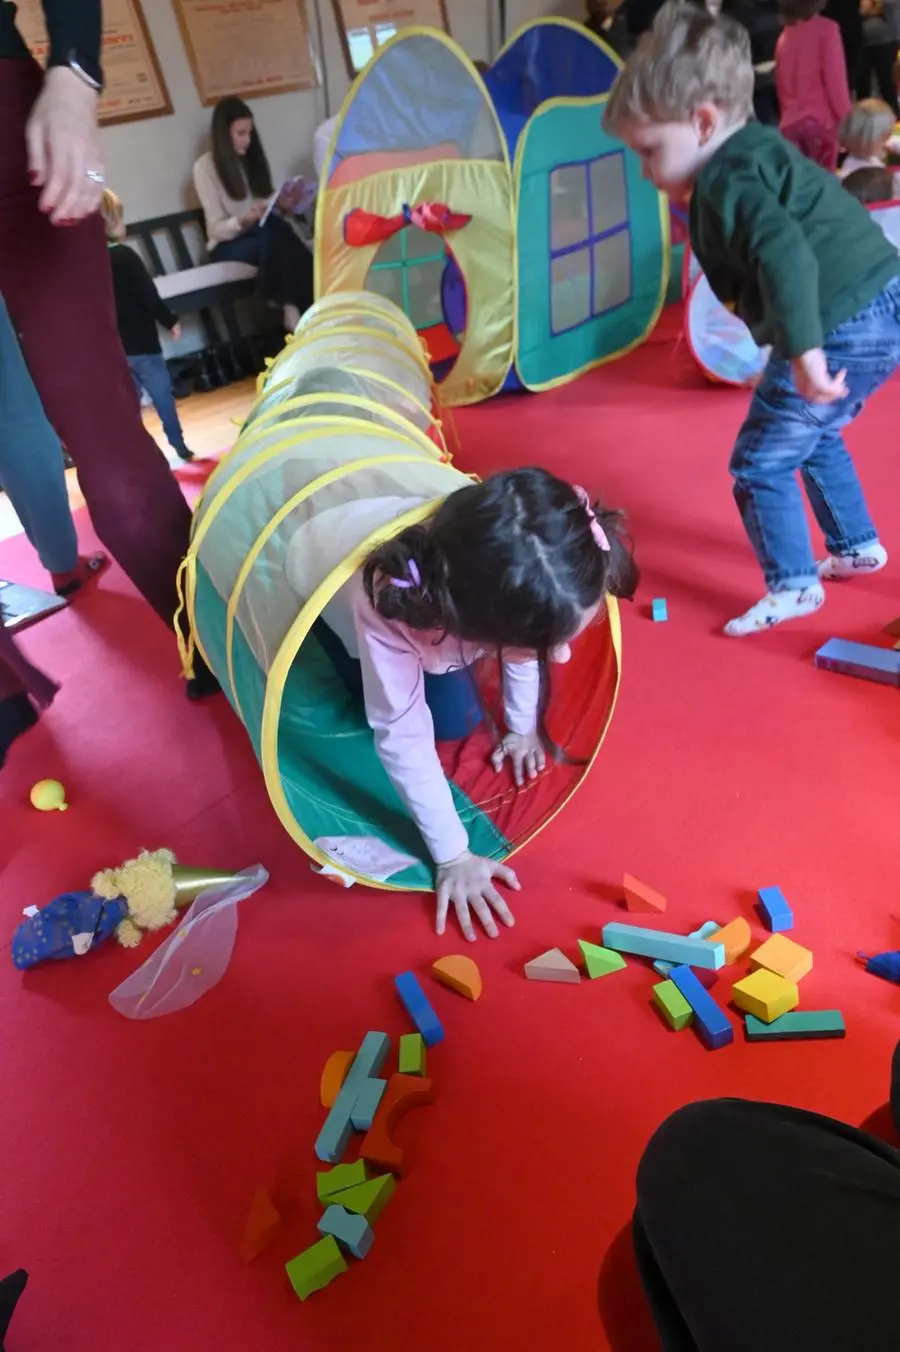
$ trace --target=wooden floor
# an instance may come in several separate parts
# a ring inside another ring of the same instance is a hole
[[[255,379],[248,379],[208,393],[192,395],[178,402],[178,410],[187,443],[197,456],[219,455],[231,447],[237,435],[238,423],[242,421],[255,398]],[[21,533],[21,526],[7,498],[0,492],[0,540]],[[158,417],[153,410],[143,412],[144,423],[172,465],[177,466],[180,462],[165,440]],[[69,497],[74,510],[83,505],[76,472],[70,469],[67,473]]]

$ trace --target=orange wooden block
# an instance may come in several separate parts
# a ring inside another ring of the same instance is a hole
[[[436,961],[432,967],[432,975],[442,984],[474,1001],[478,999],[482,992],[482,981],[479,969],[472,959],[463,955],[449,955]]]
[[[358,1156],[374,1168],[385,1170],[402,1177],[409,1170],[404,1153],[393,1141],[393,1133],[400,1119],[413,1107],[434,1103],[434,1093],[431,1079],[394,1073],[390,1078],[371,1127],[364,1140]]]
[[[281,1219],[267,1192],[263,1190],[257,1190],[252,1199],[250,1210],[244,1229],[239,1250],[241,1261],[249,1264],[267,1248],[281,1227]]]
[[[354,1051],[341,1051],[333,1052],[327,1060],[323,1069],[320,1082],[320,1101],[323,1107],[329,1108],[333,1107],[355,1056]]]
[[[748,949],[752,941],[751,931],[748,921],[742,917],[738,917],[714,933],[707,936],[707,941],[716,944],[722,944],[725,949],[725,958],[726,964],[731,964],[737,961]]]
[[[811,951],[798,944],[783,934],[777,933],[767,940],[751,955],[750,965],[753,970],[762,968],[782,977],[791,984],[796,984],[813,969],[813,955]]]
[[[634,912],[647,912],[658,913],[665,912],[667,907],[667,899],[631,876],[626,874],[623,879],[623,888],[627,910]]]

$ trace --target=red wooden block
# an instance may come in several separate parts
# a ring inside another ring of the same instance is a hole
[[[268,1194],[263,1190],[258,1190],[254,1194],[242,1237],[239,1251],[242,1262],[249,1264],[269,1246],[281,1226],[281,1219]]]
[[[402,1178],[409,1169],[403,1152],[393,1141],[393,1133],[399,1121],[411,1108],[433,1103],[435,1098],[431,1079],[401,1074],[393,1074],[389,1080],[371,1127],[364,1140],[358,1156],[376,1169],[386,1170]]]
[[[623,880],[623,888],[627,910],[634,912],[643,912],[658,913],[665,912],[667,905],[667,899],[630,875],[625,874]]]

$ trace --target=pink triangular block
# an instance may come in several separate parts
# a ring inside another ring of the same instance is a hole
[[[558,947],[540,955],[525,965],[525,974],[528,979],[571,983],[580,983],[581,975],[577,967]]]

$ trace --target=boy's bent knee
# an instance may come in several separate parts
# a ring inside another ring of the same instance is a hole
[[[643,1212],[664,1197],[669,1205],[681,1198],[686,1200],[694,1190],[699,1176],[709,1181],[718,1170],[731,1178],[735,1161],[739,1163],[746,1153],[748,1109],[758,1106],[739,1099],[717,1099],[689,1104],[677,1110],[663,1122],[648,1142],[638,1167],[637,1192],[639,1210]]]

